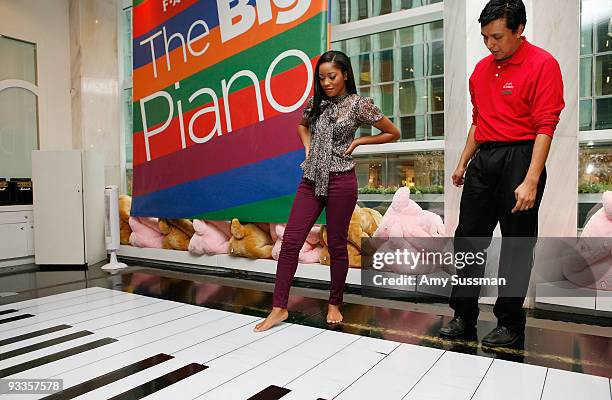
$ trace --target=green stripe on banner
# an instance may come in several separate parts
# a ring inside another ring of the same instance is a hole
[[[148,0],[133,0],[132,6],[134,7],[140,4],[145,2],[146,1]]]
[[[247,68],[254,73],[260,81],[264,80],[270,63],[282,52],[295,47],[299,42],[299,49],[312,59],[320,54],[321,46],[315,39],[304,40],[304,38],[312,38],[314,34],[320,36],[325,33],[326,26],[325,13],[320,13],[296,27],[286,32],[190,76],[180,82],[180,89],[175,89],[173,85],[167,87],[163,90],[170,94],[175,102],[182,100],[183,113],[211,102],[211,97],[207,95],[198,96],[193,103],[189,103],[188,98],[196,91],[203,87],[207,87],[215,91],[219,99],[222,97],[221,83],[223,79],[228,80],[236,73]],[[148,101],[146,106],[147,118],[147,126],[151,127],[162,122],[166,121],[169,109],[168,103],[163,97]],[[303,64],[297,57],[289,57],[278,64],[274,71],[276,75]],[[133,106],[133,133],[143,130],[139,101],[134,101]],[[241,76],[233,83],[230,89],[230,93],[252,86],[252,80]],[[177,107],[174,106],[174,117],[177,117]]]
[[[193,217],[194,219],[213,220],[230,220],[237,217],[241,222],[259,222],[286,223],[295,195],[288,195],[272,199],[255,202],[244,205],[208,213],[200,214]],[[325,224],[325,212],[322,212],[316,222],[318,224]]]

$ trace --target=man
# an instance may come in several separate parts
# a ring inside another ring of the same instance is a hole
[[[521,0],[490,0],[480,15],[481,32],[484,42],[491,54],[477,64],[469,80],[469,86],[473,110],[472,125],[458,165],[452,176],[453,185],[459,187],[463,186],[459,222],[455,235],[455,251],[482,251],[489,246],[494,229],[499,221],[503,238],[498,275],[506,279],[507,286],[500,285],[494,312],[498,320],[498,326],[483,338],[483,345],[492,347],[512,345],[523,335],[526,318],[522,307],[528,287],[538,226],[538,211],[546,180],[545,164],[556,127],[563,107],[563,85],[559,64],[548,52],[529,43],[522,34],[526,23],[525,7]],[[453,287],[450,303],[455,312],[454,317],[439,333],[444,337],[461,337],[474,330],[478,316],[478,297],[480,286],[457,286]],[[483,277],[484,263],[457,270],[459,277]]]

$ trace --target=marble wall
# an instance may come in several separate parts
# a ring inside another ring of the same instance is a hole
[[[120,99],[118,53],[118,0],[70,0],[69,5],[70,34],[71,88],[72,116],[72,144],[75,149],[97,150],[104,153],[106,184],[121,185],[121,165],[120,158],[122,142],[120,132]]]

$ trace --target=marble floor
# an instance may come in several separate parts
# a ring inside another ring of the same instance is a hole
[[[612,399],[610,381],[612,374],[612,341],[609,327],[595,326],[575,330],[550,323],[552,329],[528,325],[524,340],[510,348],[485,351],[477,341],[495,325],[488,321],[479,321],[476,336],[462,340],[450,341],[437,338],[437,330],[450,317],[432,312],[409,310],[348,302],[343,308],[345,321],[334,328],[324,322],[325,300],[317,296],[292,295],[290,301],[291,314],[289,321],[265,333],[253,333],[253,327],[269,310],[271,295],[268,291],[227,285],[214,279],[194,279],[188,274],[170,274],[154,269],[139,269],[111,276],[95,271],[82,279],[58,281],[54,284],[11,292],[0,286],[0,375],[1,379],[62,379],[64,391],[53,394],[9,394],[0,380],[0,399],[327,399]],[[74,271],[75,278],[84,272]]]

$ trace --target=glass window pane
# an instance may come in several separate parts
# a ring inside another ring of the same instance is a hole
[[[374,104],[377,105],[386,116],[393,116],[394,112],[394,84],[389,84],[385,85],[381,85],[373,86],[372,89],[371,96],[374,100]]]
[[[371,36],[372,40],[372,49],[377,50],[387,49],[394,47],[395,40],[395,31],[388,31],[376,34]]]
[[[387,50],[375,53],[374,52],[373,61],[373,66],[374,72],[373,76],[376,83],[381,82],[386,82],[393,81],[394,77],[393,50]]]
[[[423,114],[425,111],[425,101],[426,97],[425,90],[425,80],[417,80],[415,81],[401,82],[399,86],[399,100],[400,114],[404,115],[407,114]]]
[[[439,39],[443,39],[443,21],[439,20],[441,21],[437,21],[429,23],[425,25],[426,40],[431,41]]]
[[[585,147],[581,146],[579,150],[579,159],[578,174],[579,192],[601,192],[612,189],[612,146],[607,145]],[[587,190],[586,185],[592,186]]]
[[[417,25],[408,27],[399,29],[399,36],[400,46],[409,45],[415,44],[423,42],[424,35],[423,30],[423,25]]]
[[[371,84],[370,61],[369,54],[359,55],[357,66],[358,65],[359,74],[359,78],[356,77],[356,81],[357,85]]]
[[[377,16],[391,13],[392,11],[392,0],[373,0],[373,5],[372,16]]]
[[[355,166],[359,189],[361,194],[365,188],[378,188],[386,184],[385,167],[385,156],[355,156]]]
[[[595,96],[612,95],[612,53],[607,55],[597,56],[595,58]]]
[[[428,114],[428,139],[444,139],[444,113],[439,113],[435,114]]]
[[[356,55],[367,52],[371,51],[370,40],[370,36],[364,36],[356,38],[346,40],[346,45],[347,55]]]
[[[346,18],[347,10],[347,0],[332,0],[331,6],[332,18],[332,25],[342,24],[347,22],[347,16]]]
[[[2,62],[0,62],[0,81],[7,79],[17,79],[36,84],[36,45],[34,44],[6,37],[0,36],[0,53]]]
[[[428,75],[442,75],[444,72],[444,50],[442,41],[436,41],[428,45],[429,52],[428,57],[428,64],[426,69]]]
[[[444,111],[444,78],[435,78],[429,80],[428,86],[429,88],[428,93],[429,107],[429,111]]]
[[[605,52],[612,51],[612,8],[609,2],[605,2],[608,7],[608,13],[604,10],[599,10],[597,15],[606,15],[606,17],[598,21],[596,25],[596,51],[599,53]]]
[[[123,11],[123,58],[124,78],[127,82],[131,82],[132,72],[132,9],[131,7]]]
[[[592,102],[591,98],[586,100],[580,100],[579,107],[579,130],[581,131],[592,130]]]
[[[368,0],[350,0],[349,7],[349,22],[351,22],[368,18]]]
[[[588,97],[592,96],[591,86],[592,80],[592,57],[586,57],[580,59],[580,98]]]
[[[417,45],[415,46],[409,46],[400,49],[401,55],[401,79],[409,79],[422,77],[424,72],[424,45]]]
[[[583,13],[581,18],[580,51],[580,55],[592,54],[593,50],[592,41],[593,43],[593,37],[592,33],[593,27],[592,22],[590,18],[585,17],[585,13]]]
[[[401,133],[401,140],[408,141],[423,140],[425,136],[425,131],[424,116],[411,116],[407,117],[401,117],[400,127]]]
[[[341,51],[348,55],[349,55],[349,53],[346,48],[346,41],[338,41],[336,42],[332,42],[331,44],[331,48],[332,50]]]
[[[610,98],[596,99],[596,114],[595,129],[612,129],[612,97]]]
[[[405,9],[410,9],[422,6],[427,4],[426,0],[401,0],[401,2],[400,6],[402,10]]]

